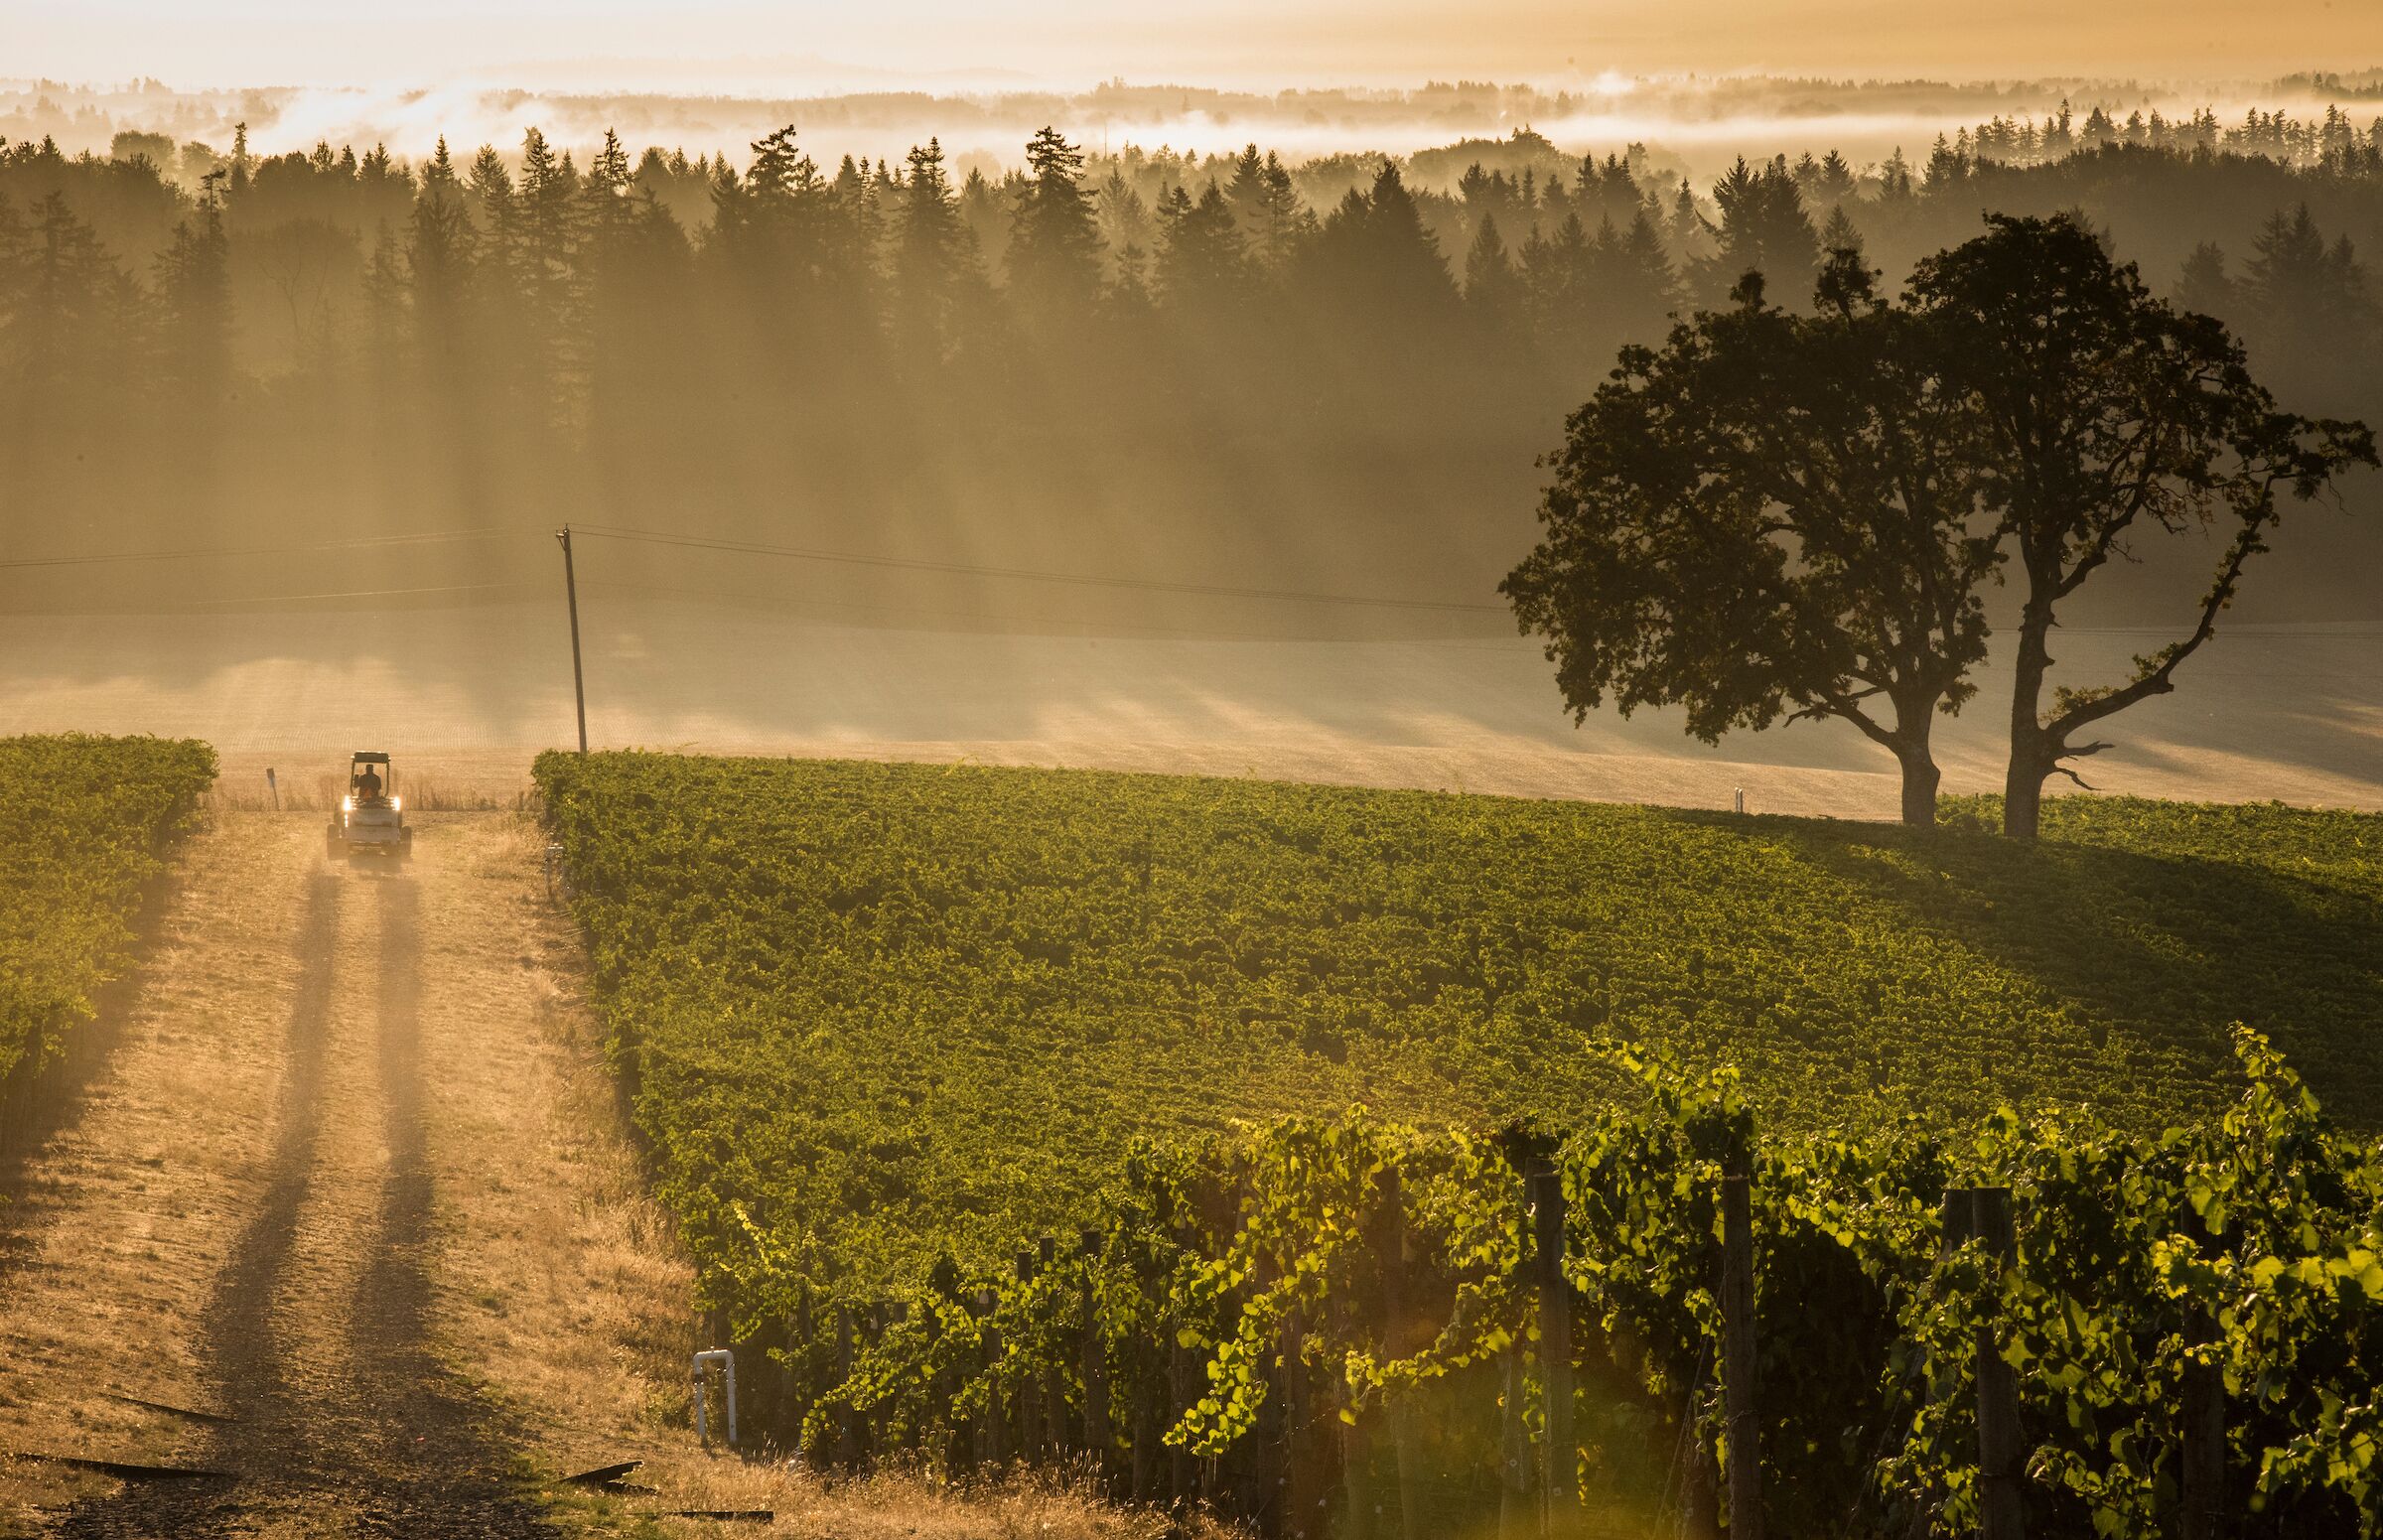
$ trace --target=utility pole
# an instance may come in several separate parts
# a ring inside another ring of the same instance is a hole
[[[571,528],[566,524],[555,533],[564,555],[567,601],[572,644],[579,752],[584,756],[588,748],[580,632],[576,602],[576,589]]]

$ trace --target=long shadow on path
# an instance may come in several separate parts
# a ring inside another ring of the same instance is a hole
[[[374,1040],[388,1157],[371,1227],[351,1240],[369,1249],[351,1298],[332,1305],[295,1287],[307,1204],[340,1180],[319,1149],[334,1105],[330,1050],[339,1004],[335,960],[342,904],[362,897],[365,878],[331,870],[312,878],[297,941],[303,965],[288,1027],[277,1147],[261,1206],[236,1245],[204,1323],[201,1355],[215,1401],[235,1416],[192,1462],[230,1472],[235,1480],[134,1483],[113,1497],[78,1504],[58,1530],[70,1537],[228,1536],[255,1533],[262,1521],[279,1534],[407,1536],[427,1540],[540,1540],[554,1533],[530,1499],[506,1479],[509,1442],[493,1414],[438,1362],[429,1347],[433,1188],[424,1127],[425,1091],[420,1053],[418,890],[407,877],[370,882],[368,903],[378,931]],[[304,1319],[309,1311],[336,1313],[331,1321]]]

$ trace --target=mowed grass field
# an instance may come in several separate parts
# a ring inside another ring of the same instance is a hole
[[[1141,1137],[1187,1137],[1285,1112],[1366,1107],[1414,1123],[1566,1122],[1626,1090],[1608,1050],[1638,1044],[1741,1066],[1766,1127],[1846,1126],[1914,1116],[1952,1132],[1999,1105],[2086,1104],[2147,1130],[2216,1107],[2239,1089],[2227,1029],[2240,1021],[2270,1034],[2336,1116],[2361,1127],[2383,1121],[2383,815],[2071,797],[2053,801],[2041,845],[2014,846],[1989,832],[1991,806],[1956,803],[1951,826],[1923,836],[1882,825],[1182,776],[601,754],[544,756],[536,772],[568,859],[606,1026],[700,1260],[727,1269],[766,1246],[809,1276],[902,1277],[945,1253],[983,1262],[1039,1228],[1060,1229]]]

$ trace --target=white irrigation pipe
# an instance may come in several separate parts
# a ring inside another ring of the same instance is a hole
[[[737,1403],[735,1362],[732,1350],[721,1348],[695,1352],[692,1356],[691,1379],[695,1427],[700,1441],[708,1443],[705,1369],[716,1364],[722,1371],[724,1381],[727,1443],[732,1450],[737,1446]]]

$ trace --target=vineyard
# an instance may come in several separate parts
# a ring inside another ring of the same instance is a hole
[[[69,1032],[91,1017],[97,992],[130,965],[134,922],[148,886],[163,870],[167,849],[195,821],[200,797],[214,778],[214,754],[203,743],[151,739],[61,736],[0,739],[0,1083],[21,1096],[33,1073],[60,1050]]]
[[[1959,1531],[2002,1502],[2057,1532],[2149,1533],[2222,1506],[2235,1533],[2376,1533],[2381,1170],[2317,1111],[2317,1093],[2352,1130],[2377,1123],[2378,819],[2356,815],[2063,799],[2033,850],[1962,825],[1926,837],[1868,826],[1170,777],[615,756],[539,763],[613,1045],[714,1301],[732,1316],[772,1435],[824,1459],[1088,1460],[1137,1497],[1202,1497],[1277,1534],[1448,1532],[1459,1525],[1705,1526],[1753,1501],[1782,1533]],[[1731,1177],[1739,1178],[1739,1286],[1726,1287]]]

